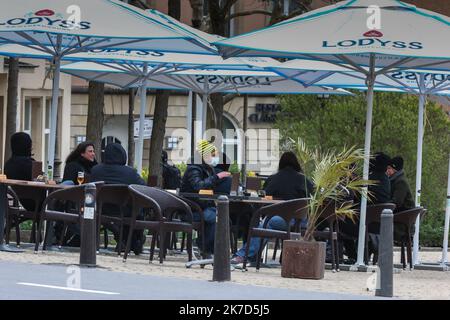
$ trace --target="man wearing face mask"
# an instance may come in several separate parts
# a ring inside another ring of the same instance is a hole
[[[183,177],[181,188],[181,192],[192,193],[197,193],[201,190],[213,190],[221,181],[223,179],[232,175],[226,171],[215,173],[214,168],[220,161],[215,146],[205,140],[200,140],[197,145],[197,150],[201,163],[190,164],[187,169]],[[207,201],[195,200],[203,210],[205,225],[205,240],[206,248],[202,255],[207,257],[214,253],[214,244],[216,217],[217,213],[214,201]],[[194,220],[200,221],[200,213],[194,211],[193,216]],[[201,243],[199,239],[197,239],[199,245]]]

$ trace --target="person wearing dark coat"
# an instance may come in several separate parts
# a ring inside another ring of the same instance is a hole
[[[127,154],[123,147],[117,143],[107,144],[105,151],[103,163],[94,166],[91,171],[91,181],[103,181],[108,184],[127,184],[129,185],[134,184],[145,185],[145,181],[140,176],[134,168],[126,166],[127,160]]]
[[[386,174],[387,168],[391,160],[389,156],[381,152],[375,153],[374,158],[370,160],[369,175],[369,180],[375,181],[375,184],[368,187],[369,194],[368,205],[386,203],[391,203],[391,184],[388,175]],[[373,223],[368,225],[369,239],[369,249],[368,247],[369,257],[373,252],[375,256],[378,252],[380,227],[380,223]]]
[[[390,159],[387,155],[381,152],[375,154],[373,159],[371,159],[369,169],[369,180],[375,181],[375,184],[368,187],[368,190],[370,195],[368,201],[371,204],[387,203],[391,202],[391,184],[387,175],[386,172]]]
[[[77,179],[79,172],[84,172],[84,182],[90,181],[91,170],[97,163],[95,156],[95,152],[93,143],[87,142],[83,142],[78,145],[75,150],[70,153],[66,160],[66,165],[64,171],[63,178],[63,182],[71,181],[75,184],[78,184]]]
[[[27,133],[23,132],[19,132],[11,135],[11,148],[12,154],[10,159],[5,163],[4,172],[6,176],[10,179],[32,181],[32,163],[34,160],[31,155],[32,149],[32,142],[31,138]]]
[[[32,139],[27,133],[23,132],[17,132],[11,136],[11,150],[12,154],[10,159],[7,160],[4,167],[4,173],[8,179],[31,181],[32,179],[32,165],[33,161],[35,161],[32,157]],[[29,211],[34,211],[35,208],[34,201],[25,199],[20,199],[22,205]]]
[[[264,186],[265,194],[272,196],[274,199],[289,200],[309,197],[313,191],[314,187],[310,180],[303,174],[302,169],[295,154],[292,152],[285,152],[280,159],[278,172],[268,178]],[[273,216],[267,224],[267,229],[282,230],[287,230],[288,227],[284,219],[279,216]],[[260,238],[256,237],[252,237],[250,243],[250,247],[248,255],[248,261],[254,261],[260,247]],[[236,253],[230,262],[233,264],[238,264],[243,263],[246,244],[244,243],[242,247]],[[306,220],[301,222],[304,227],[307,221]],[[294,218],[290,224],[293,226],[295,222]],[[263,228],[263,223],[262,221],[259,227]]]
[[[197,151],[201,159],[201,163],[188,165],[188,167],[182,179],[181,192],[190,193],[197,193],[201,190],[213,190],[220,182],[223,179],[230,176],[230,173],[226,171],[215,173],[214,168],[220,162],[219,157],[216,156],[217,150],[212,144],[205,140],[200,140],[197,145]],[[202,201],[194,199],[192,200],[196,201],[203,210],[203,214],[205,225],[205,252],[201,252],[203,257],[207,257],[214,253],[214,248],[215,228],[217,212],[214,201]],[[193,215],[194,221],[200,221],[200,213],[194,211]],[[200,248],[201,239],[197,237],[197,243]]]
[[[219,182],[214,188],[214,193],[221,194],[230,194],[231,191],[232,179],[231,177],[226,177],[224,178],[219,180]],[[225,153],[222,153],[222,157],[223,163],[221,163],[217,164],[214,168],[214,172],[217,173],[224,172],[228,172],[230,167],[231,160],[229,159]]]
[[[368,189],[369,193],[368,204],[391,203],[391,193],[390,182],[386,172],[390,159],[387,155],[378,151],[370,161],[369,172],[369,180],[374,180],[374,185],[369,185]],[[348,263],[353,263],[357,258],[357,241],[359,234],[359,220],[354,221],[350,219],[346,219],[339,224],[342,242],[345,249],[346,254],[350,260]],[[369,234],[371,241],[370,245],[372,249],[368,251],[377,251],[378,241],[379,225],[378,223],[374,223],[369,226]],[[358,203],[354,202],[356,207],[360,207]],[[354,197],[356,201],[361,200]]]
[[[403,169],[403,158],[398,156],[393,158],[390,162],[387,168],[387,174],[389,178],[391,185],[391,202],[395,203],[396,207],[395,212],[399,212],[414,208],[415,206],[415,202],[407,179]]]
[[[402,157],[398,156],[392,159],[389,164],[387,170],[387,174],[389,177],[391,184],[391,202],[395,203],[396,207],[394,213],[405,211],[411,209],[415,207],[415,203],[408,181],[404,172],[403,167],[404,162]],[[404,225],[395,223],[394,226],[394,240],[400,239],[406,235],[406,229]],[[411,229],[411,234],[414,234],[415,228],[414,225]]]
[[[301,170],[292,166],[286,166],[278,171],[277,173],[269,177],[266,181],[264,185],[264,189],[267,195],[271,195],[275,199],[290,200],[300,198],[305,198],[309,196],[313,189],[313,185],[309,179],[305,177]]]
[[[141,185],[145,185],[145,181],[140,177],[136,170],[126,165],[127,161],[127,154],[123,147],[117,143],[107,144],[103,157],[103,163],[99,164],[92,168],[91,172],[90,181],[102,181],[106,184],[124,184],[129,185],[134,184]],[[139,254],[142,252],[145,241],[145,237],[142,231],[136,229],[133,233],[131,249],[135,254]],[[105,215],[116,216],[120,216],[120,208],[113,205],[105,204],[103,207],[103,212]],[[112,225],[108,229],[112,231],[117,242],[119,241],[119,230]],[[128,227],[124,227],[123,239],[127,239],[128,231]],[[124,215],[127,216],[131,216],[131,208],[128,207]],[[121,248],[125,248],[125,244],[123,243]],[[138,220],[142,218],[142,216],[138,216]]]

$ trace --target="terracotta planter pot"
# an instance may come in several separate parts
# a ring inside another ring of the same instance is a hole
[[[288,278],[315,279],[323,279],[325,268],[326,244],[325,242],[317,242],[298,240],[285,240],[283,243],[282,266],[281,276]]]

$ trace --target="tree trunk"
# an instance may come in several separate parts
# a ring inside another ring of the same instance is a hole
[[[222,9],[221,4],[219,0],[208,0],[208,6],[212,33],[223,36],[227,36],[227,27],[228,23],[225,19],[228,13]],[[206,122],[212,123],[214,121],[210,119],[214,117],[216,121],[215,125],[215,129],[222,130],[222,125],[223,109],[224,105],[223,100],[223,95],[220,93],[214,93],[210,97],[211,104],[214,110],[215,116],[211,115],[211,113],[208,113],[208,117],[209,121]],[[205,109],[208,110],[208,108]]]
[[[165,131],[166,123],[168,115],[168,103],[170,95],[170,92],[166,90],[157,90],[155,104],[155,109],[154,114],[150,148],[149,157],[149,169],[150,175],[157,176],[158,178],[157,186],[162,188],[162,168],[161,163],[162,151],[164,143]]]
[[[212,33],[218,35],[223,36],[227,36],[227,29],[228,23],[225,18],[228,13],[224,11],[220,3],[220,0],[208,0],[208,6],[210,18],[211,28]],[[233,0],[227,0],[228,3]]]
[[[86,134],[86,139],[94,144],[97,159],[101,159],[101,148],[102,136],[104,117],[104,83],[95,82],[94,80],[89,83],[88,113],[87,121]]]
[[[155,109],[153,117],[153,125],[150,143],[149,160],[149,169],[150,175],[157,176],[157,185],[162,188],[162,170],[161,161],[163,145],[164,145],[165,131],[168,114],[168,104],[170,92],[166,90],[157,90],[156,92]],[[168,11],[170,16],[180,21],[181,13],[181,9],[180,0],[168,0]]]
[[[17,126],[16,120],[18,105],[17,107],[18,93],[18,88],[19,66],[19,60],[16,58],[9,58],[8,80],[7,99],[6,124],[5,149],[5,156],[4,158],[5,162],[10,158],[11,154],[11,149],[10,142],[11,136],[16,132]]]
[[[282,1],[278,0],[274,1],[273,0],[272,16],[271,14],[269,25],[272,25],[278,22],[283,15],[283,5]]]
[[[134,135],[134,105],[135,103],[136,89],[131,88],[133,89],[129,89],[129,102],[128,123],[128,166],[133,167],[134,167],[135,146]]]
[[[223,109],[224,111],[223,95],[220,93],[215,93],[210,96],[210,100],[215,114],[215,129],[217,129],[222,132],[223,122]]]
[[[192,10],[192,26],[197,29],[200,29],[202,24],[203,10],[203,0],[190,0],[190,2]]]
[[[180,20],[181,16],[181,0],[169,0],[168,3],[168,15],[175,19]]]
[[[243,143],[243,161],[241,173],[242,174],[241,178],[243,182],[243,185],[246,185],[247,177],[247,147],[248,149],[247,142],[247,137],[245,133],[247,132],[248,126],[248,95],[244,95],[244,104],[243,109],[244,107],[243,114],[243,128],[244,134],[242,138],[243,139],[242,143]]]

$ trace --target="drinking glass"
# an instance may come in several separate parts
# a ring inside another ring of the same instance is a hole
[[[84,172],[78,172],[77,181],[79,185],[83,184],[84,183],[85,175],[84,177]]]

